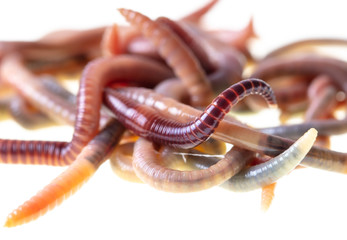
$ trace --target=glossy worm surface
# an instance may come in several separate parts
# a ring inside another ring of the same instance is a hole
[[[24,203],[11,213],[8,217],[4,226],[11,227],[31,221],[42,215],[49,210],[55,207],[81,187],[94,173],[103,161],[105,161],[107,157],[118,142],[124,131],[124,129],[116,120],[108,124],[82,151],[77,157],[75,161],[61,174],[29,200]]]
[[[105,101],[107,105],[115,114],[118,120],[138,135],[154,142],[179,148],[191,148],[201,143],[210,137],[214,130],[218,127],[219,123],[230,110],[232,106],[245,97],[251,94],[258,94],[264,97],[270,106],[276,106],[276,101],[269,85],[262,81],[257,79],[244,80],[232,86],[224,91],[216,98],[212,102],[198,118],[191,122],[184,124],[177,122],[171,121],[161,117],[148,107],[137,104],[125,98],[121,95],[114,91],[106,90]]]
[[[311,129],[306,133],[284,152],[280,155],[266,162],[243,170],[239,173],[226,182],[223,186],[233,191],[248,191],[265,186],[271,184],[275,182],[280,178],[286,175],[291,171],[302,161],[313,145],[316,139],[317,133],[316,129]]]
[[[237,31],[208,28],[201,19],[218,1],[212,0],[200,9],[176,20],[163,16],[152,19],[141,13],[123,8],[118,10],[129,24],[124,26],[119,24],[81,31],[71,30],[56,31],[33,41],[0,41],[0,106],[4,120],[11,115],[22,125],[28,127],[46,127],[45,122],[72,125],[71,140],[60,141],[23,141],[20,134],[13,132],[19,139],[0,139],[0,163],[10,164],[69,165],[60,175],[30,199],[22,204],[8,216],[6,227],[15,226],[32,221],[67,198],[88,180],[110,156],[113,171],[120,177],[135,182],[146,183],[160,190],[172,192],[187,192],[198,191],[222,184],[235,191],[247,191],[258,188],[263,188],[262,206],[267,209],[272,201],[276,181],[300,165],[343,173],[347,173],[347,154],[329,149],[330,135],[346,133],[347,129],[346,107],[347,85],[346,61],[314,51],[307,52],[297,50],[306,44],[313,49],[326,43],[343,46],[345,41],[325,41],[315,40],[294,43],[256,60],[251,43],[255,36],[252,17],[247,26]],[[270,106],[278,103],[281,125],[264,129],[256,129],[235,118],[229,113],[261,111],[266,101]],[[79,81],[74,83],[76,96],[62,88],[71,76]],[[286,125],[294,114],[301,114],[303,122],[293,125]],[[143,204],[142,199],[135,199],[136,203],[131,210]],[[317,132],[311,127],[316,127],[320,136],[315,142]],[[295,142],[307,130],[306,134]]]

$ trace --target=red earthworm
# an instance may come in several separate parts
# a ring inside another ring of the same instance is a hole
[[[193,121],[184,124],[166,119],[157,114],[155,110],[145,106],[137,104],[118,93],[114,90],[106,89],[106,93],[104,102],[115,114],[119,121],[138,135],[154,142],[179,148],[191,148],[198,145],[210,137],[210,136],[218,126],[220,122],[229,111],[231,107],[245,97],[251,94],[258,94],[264,97],[270,106],[277,104],[270,86],[261,80],[255,79],[247,79],[233,85],[224,91],[217,97],[212,102],[205,110],[202,114]]]
[[[110,159],[111,166],[114,172],[120,177],[125,180],[133,182],[142,182],[136,175],[132,165],[133,159],[133,150],[135,142],[127,142],[117,146],[112,155]],[[226,146],[224,142],[213,140],[215,139],[210,138],[209,140],[199,145],[192,150],[190,149],[188,153],[189,158],[193,156],[189,153],[193,151],[200,153],[199,156],[203,154],[210,157],[210,154],[214,155],[218,155],[222,156],[226,154]],[[181,161],[174,161],[172,153],[173,149],[168,147],[163,146],[160,150],[163,161],[165,166],[171,167],[176,164],[177,165],[182,166]],[[185,155],[187,151],[179,150],[178,157],[180,154]],[[171,156],[165,156],[170,155]]]
[[[296,112],[302,110],[302,107],[306,107],[307,103],[307,88],[311,79],[307,77],[303,76],[286,76],[270,79],[267,81],[271,86],[275,94],[278,106],[282,113],[289,113]],[[246,99],[245,101],[251,110],[258,111],[266,107],[266,104],[263,103],[263,101],[259,101],[259,97],[255,96],[250,96],[252,97]]]
[[[316,39],[306,39],[292,42],[276,49],[268,53],[263,59],[266,59],[275,57],[279,57],[301,48],[306,47],[310,47],[331,46],[346,46],[347,44],[347,40],[345,39],[324,38],[320,38]]]
[[[261,203],[261,210],[265,212],[268,210],[271,205],[274,198],[274,191],[276,187],[277,182],[275,182],[263,187],[262,186]]]
[[[180,102],[185,103],[189,103],[190,97],[186,88],[182,85],[180,80],[175,78],[171,78],[173,79],[168,79],[160,83],[155,87],[155,91],[160,94],[164,96],[172,98]]]
[[[261,129],[261,131],[248,127],[238,121],[227,115],[220,123],[218,127],[212,136],[214,138],[257,153],[268,155],[274,157],[281,153],[293,143],[293,140],[270,134],[265,132],[269,129]],[[181,104],[174,100],[155,93],[149,89],[137,88],[124,88],[117,91],[122,94],[128,99],[132,99],[153,109],[160,111],[160,114],[170,119],[181,122],[193,121],[197,117],[202,114],[202,112],[187,105]],[[303,165],[316,168],[343,173],[347,173],[347,154],[313,146],[306,158],[300,163]],[[325,120],[319,123],[318,127],[326,126],[329,120]],[[316,126],[310,122],[309,124],[305,123],[299,125],[305,125],[309,129],[311,125]],[[336,122],[334,122],[327,127],[333,127]],[[341,127],[346,126],[346,124],[339,126]],[[279,130],[284,130],[282,126]],[[274,128],[269,128],[270,132]]]
[[[140,84],[154,85],[163,79],[171,77],[171,71],[156,62],[138,57],[124,56],[117,56],[119,57],[101,58],[91,62],[86,68],[82,75],[77,103],[78,109],[76,116],[74,135],[70,143],[62,142],[46,142],[1,140],[0,146],[2,155],[1,162],[10,162],[14,159],[14,163],[31,163],[38,155],[40,160],[44,159],[44,164],[63,165],[69,164],[73,161],[80,151],[97,132],[99,127],[99,119],[103,86],[113,81],[125,81],[129,79]],[[1,70],[1,76],[14,87],[19,86],[29,86],[24,88],[17,88],[18,91],[29,100],[33,100],[42,108],[46,108],[48,113],[53,110],[52,107],[61,109],[61,105],[56,104],[57,100],[51,98],[52,94],[49,93],[43,94],[46,90],[33,81],[35,77],[23,69],[17,57],[13,56],[8,56],[3,62]],[[52,104],[47,106],[49,100]],[[41,152],[43,148],[46,152]],[[137,68],[137,71],[132,70]]]
[[[214,66],[210,68],[215,70],[208,73],[208,78],[212,85],[214,92],[219,92],[226,88],[232,84],[237,82],[241,80],[244,67],[246,63],[246,59],[244,55],[235,48],[228,45],[222,42],[218,39],[210,35],[194,26],[182,23],[182,24],[189,33],[199,44],[205,51],[209,60]]]
[[[115,148],[114,151],[113,155],[111,156],[110,161],[112,169],[116,175],[125,180],[132,182],[142,183],[142,182],[136,175],[132,166],[133,156],[133,150],[134,144],[133,142],[129,142],[120,145]]]
[[[19,53],[26,59],[36,60],[39,59],[51,60],[62,59],[76,55],[80,55],[92,50],[97,51],[97,48],[101,40],[105,28],[103,27],[98,28],[80,31],[74,30],[68,30],[56,32],[51,33],[45,36],[41,39],[37,41],[19,42],[6,42],[4,41],[0,42],[0,57],[14,52]]]
[[[117,121],[113,120],[99,133],[95,136],[81,152],[73,163],[61,174],[29,200],[24,203],[15,210],[9,215],[5,224],[6,227],[13,227],[34,220],[48,211],[55,207],[81,187],[94,173],[103,162],[104,162],[111,151],[117,144],[124,131],[124,129]]]
[[[146,183],[160,190],[174,192],[189,192],[203,190],[219,184],[228,179],[240,170],[241,170],[247,159],[252,157],[253,153],[245,150],[239,149],[239,151],[229,151],[222,160],[217,163],[206,170],[184,171],[171,170],[162,166],[156,152],[153,147],[152,143],[142,138],[135,143],[133,162],[133,166],[137,176]]]
[[[14,120],[22,126],[22,127],[30,129],[34,129],[38,126],[46,125],[52,123],[52,121],[44,114],[31,106],[22,98],[18,96],[13,98],[9,104],[9,109],[10,113]]]
[[[218,2],[218,0],[210,0],[209,2],[200,8],[189,14],[181,18],[180,21],[188,22],[196,24],[198,24],[201,18],[215,6]]]
[[[187,47],[172,31],[163,25],[151,20],[151,19],[137,12],[125,9],[119,9],[120,13],[125,17],[127,21],[138,28],[158,49],[159,54],[165,59],[169,66],[171,66],[177,77],[179,77],[187,88],[190,94],[192,104],[195,106],[205,107],[211,100],[213,95],[211,87],[201,67],[191,51]]]
[[[306,133],[284,152],[280,155],[271,159],[267,162],[244,169],[223,184],[223,187],[227,188],[233,191],[249,191],[266,186],[276,181],[280,178],[286,175],[290,172],[297,166],[298,166],[307,154],[313,145],[315,141],[317,135],[317,131],[315,129],[311,129]]]
[[[22,126],[26,128],[36,128],[39,126],[50,124],[55,119],[50,118],[45,114],[32,106],[22,98],[19,96],[15,96],[9,104],[9,110],[14,120],[18,122]],[[52,96],[56,96],[60,97],[62,101],[66,102],[66,104],[60,106],[64,112],[64,109],[71,114],[63,116],[65,118],[65,122],[72,124],[74,123],[75,113],[72,113],[74,108],[68,109],[66,108],[69,104],[74,105],[76,104],[76,97],[71,93],[64,88],[53,78],[47,75],[38,77],[37,81],[45,88],[51,92]]]
[[[151,143],[143,139],[137,141],[134,149],[133,166],[137,176],[146,183],[160,190],[175,192],[182,192],[199,191],[223,183],[223,187],[229,188],[235,190],[247,191],[276,180],[291,171],[306,155],[313,144],[316,134],[316,130],[311,130],[290,147],[290,148],[280,155],[263,164],[251,167],[245,170],[241,170],[249,158],[253,157],[253,153],[246,150],[237,149],[236,151],[232,149],[227,153],[223,159],[206,169],[191,171],[179,171],[166,168],[162,165]]]
[[[252,77],[260,78],[266,80],[270,78],[275,76],[292,75],[296,74],[303,75],[319,75],[323,74],[328,75],[335,84],[337,86],[345,92],[347,92],[347,85],[345,80],[347,75],[346,62],[339,60],[331,58],[314,55],[302,55],[288,58],[272,58],[261,61],[254,71]]]
[[[248,59],[249,60],[253,60],[253,58],[251,54],[248,49],[247,45],[252,38],[257,38],[257,36],[254,30],[254,25],[253,18],[250,18],[249,22],[248,23],[244,28],[239,30],[240,31],[220,30],[208,31],[208,33],[213,35],[215,37],[220,41],[229,45],[230,46],[235,48],[244,54]]]
[[[336,98],[338,91],[334,85],[329,77],[325,75],[322,75],[315,78],[308,89],[308,95],[310,102],[309,108],[306,110],[305,117],[305,121],[309,121],[313,119],[325,118],[330,115],[332,111],[336,106],[337,103]]]
[[[66,119],[70,123],[74,123],[75,108],[71,107],[71,104],[67,104],[64,99],[64,101],[51,95],[49,91],[40,83],[37,76],[33,75],[24,65],[23,61],[19,56],[15,55],[9,55],[3,59],[1,67],[1,79],[10,85],[24,98],[33,106],[48,115],[52,115],[52,118],[60,122],[66,123]]]
[[[208,56],[206,51],[201,43],[201,36],[198,37],[193,35],[189,30],[190,29],[184,28],[185,24],[175,21],[165,17],[160,17],[155,20],[155,21],[166,26],[172,30],[191,50],[194,54],[198,61],[200,62],[201,66],[204,70],[207,75],[214,71],[216,67],[214,63],[211,61],[210,56]]]

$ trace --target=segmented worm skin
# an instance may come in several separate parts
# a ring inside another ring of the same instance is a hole
[[[32,106],[20,96],[15,96],[9,104],[9,110],[14,120],[22,126],[29,129],[33,129],[39,127],[43,125],[51,124],[57,118],[52,118],[52,113],[50,118],[45,114]],[[75,95],[74,95],[68,91],[62,86],[53,78],[47,75],[43,76],[37,77],[37,82],[43,85],[47,90],[51,92],[51,96],[59,96],[62,101],[66,102],[66,104],[60,106],[62,110],[60,112],[61,114],[65,110],[65,115],[60,114],[56,117],[61,119],[64,118],[65,122],[73,125],[75,117],[71,104],[75,105],[76,99]]]
[[[0,42],[0,57],[6,55],[10,54],[14,52],[18,53],[27,60],[41,60],[50,61],[54,60],[70,58],[73,56],[84,54],[88,54],[88,52],[92,52],[98,49],[103,33],[105,29],[103,26],[99,28],[92,29],[81,31],[73,30],[69,30],[50,33],[39,40],[34,42],[6,42],[4,41]]]
[[[197,155],[201,157],[201,153],[209,157],[212,155],[226,155],[226,144],[223,142],[215,140],[211,138],[209,140],[204,142],[193,149],[191,149],[184,151],[180,148],[179,153],[174,152],[173,148],[163,146],[160,150],[160,155],[158,158],[162,160],[163,165],[171,167],[172,166],[176,167],[176,165],[187,168],[187,162],[183,163],[182,157],[179,156],[183,155],[186,156],[187,161],[191,158]],[[133,182],[142,182],[137,176],[132,165],[133,161],[133,151],[135,142],[127,142],[117,146],[112,155],[110,159],[111,166],[114,172],[120,177],[125,180]],[[242,159],[243,165],[246,161]],[[190,153],[198,153],[195,155]]]
[[[205,5],[191,13],[186,16],[182,17],[180,20],[184,22],[188,22],[196,24],[198,24],[201,18],[215,6],[218,2],[218,0],[212,0]]]
[[[209,104],[213,95],[211,87],[206,77],[202,68],[193,54],[187,46],[169,29],[163,25],[151,20],[151,19],[137,12],[125,9],[119,9],[120,13],[125,17],[127,21],[138,28],[158,49],[159,54],[163,57],[175,73],[177,77],[181,79],[183,83],[189,91],[191,97],[191,101],[194,106],[203,107]]]
[[[113,120],[97,135],[93,138],[77,157],[75,161],[61,174],[34,196],[20,206],[9,215],[5,224],[6,227],[13,227],[34,220],[56,206],[80,188],[94,173],[101,164],[105,161],[107,157],[119,141],[125,129],[115,120]]]
[[[172,72],[164,66],[150,60],[138,57],[124,56],[97,59],[89,63],[82,75],[79,92],[77,98],[77,112],[73,137],[70,143],[30,141],[28,142],[22,141],[0,140],[0,145],[2,157],[1,162],[11,163],[12,158],[21,159],[21,163],[30,163],[33,161],[25,159],[31,159],[38,155],[47,159],[44,163],[59,165],[69,165],[76,157],[82,149],[98,131],[100,115],[99,110],[101,107],[102,91],[105,85],[111,82],[118,81],[126,81],[130,79],[135,83],[146,85],[154,85],[162,80],[172,76]],[[38,105],[38,109],[47,109],[48,114],[53,109],[61,110],[60,103],[56,104],[57,99],[52,99],[52,94],[45,93],[45,89],[39,86],[37,82],[29,80],[35,78],[28,72],[23,70],[23,67],[16,56],[8,56],[3,62],[1,70],[1,77],[15,88],[27,99],[33,103]],[[43,153],[42,149],[49,149]],[[14,151],[14,149],[20,149],[20,151]],[[137,71],[132,70],[137,68]],[[23,86],[29,86],[24,88]]]
[[[270,207],[274,198],[274,193],[276,186],[277,183],[275,182],[266,186],[262,187],[261,202],[261,210],[265,212],[268,211],[268,210]]]
[[[325,38],[319,38],[317,39],[308,39],[296,41],[283,46],[276,49],[268,53],[263,59],[266,59],[276,57],[280,57],[287,54],[291,53],[300,48],[306,47],[308,46],[312,47],[327,46],[331,45],[332,46],[338,46],[338,45],[342,46],[346,46],[347,44],[347,40],[343,39]]]
[[[272,58],[261,61],[253,73],[252,77],[258,78],[266,80],[272,77],[278,76],[298,74],[302,74],[319,75],[323,74],[328,75],[335,84],[338,87],[345,92],[347,92],[347,85],[345,80],[347,76],[346,63],[343,61],[331,58],[318,56],[308,55],[302,55],[298,56],[294,56],[289,58]]]
[[[165,17],[160,17],[155,20],[155,21],[166,26],[174,32],[191,50],[201,65],[207,75],[215,70],[215,64],[213,64],[209,56],[208,56],[206,51],[201,43],[201,38],[198,38],[191,33],[187,31],[188,29],[183,27],[185,24],[177,22]]]
[[[268,185],[276,181],[280,178],[286,175],[291,171],[297,166],[299,165],[311,148],[316,140],[317,132],[315,129],[311,129],[300,138],[290,147],[284,152],[280,155],[264,163],[244,169],[223,184],[223,187],[227,188],[233,191],[248,191],[263,187]]]
[[[219,40],[237,49],[243,53],[248,59],[248,60],[252,61],[253,59],[248,49],[248,44],[250,39],[255,38],[257,37],[256,32],[255,34],[254,27],[253,18],[251,18],[246,26],[242,29],[238,31],[223,30],[209,31],[207,33],[211,34]]]
[[[330,78],[326,75],[322,75],[315,78],[312,82],[308,90],[308,95],[310,102],[310,104],[305,114],[305,121],[309,121],[313,119],[323,119],[330,115],[337,104],[336,97],[337,92],[338,94],[338,89],[334,86]]]
[[[134,143],[130,142],[124,144],[122,144],[116,147],[112,156],[110,159],[110,161],[112,169],[116,175],[125,180],[132,182],[142,183],[142,182],[137,176],[132,166],[133,158],[133,151]]]
[[[275,157],[291,146],[294,142],[293,140],[275,135],[265,133],[267,129],[262,129],[262,132],[244,125],[227,115],[220,123],[218,127],[212,136],[217,139],[251,151]],[[187,105],[181,104],[174,100],[169,98],[166,98],[148,89],[138,88],[124,88],[119,90],[119,93],[123,94],[126,98],[134,100],[151,108],[159,111],[164,116],[170,119],[181,122],[193,121],[197,117],[202,114],[202,112]],[[342,173],[347,173],[347,154],[313,146],[305,159],[300,163],[303,165],[315,168]],[[304,123],[299,126],[305,125],[307,128],[307,132],[311,127],[311,123]],[[287,131],[286,129],[293,126],[290,125],[285,128],[281,127],[279,130]],[[324,125],[329,120],[325,120],[320,124]],[[273,128],[269,128],[271,133]],[[296,129],[291,129],[294,131],[298,132]]]
[[[207,55],[209,64],[214,64],[210,67],[211,71],[206,73],[208,73],[208,78],[211,83],[214,92],[217,93],[222,91],[226,88],[242,79],[242,74],[246,63],[246,59],[244,55],[235,48],[231,46],[224,43],[217,38],[206,33],[196,26],[183,23],[181,23],[184,28],[191,38],[198,42],[201,47],[203,48]]]
[[[14,97],[10,103],[9,109],[10,113],[14,120],[18,123],[23,127],[29,129],[34,129],[38,126],[46,125],[52,122],[46,115],[29,105],[25,100],[18,96]]]
[[[160,190],[172,192],[190,192],[203,190],[219,184],[230,178],[232,176],[237,172],[241,170],[248,158],[252,157],[253,153],[246,150],[232,151],[228,152],[223,159],[207,169],[191,171],[178,171],[163,167],[157,154],[153,147],[152,143],[142,138],[135,143],[133,158],[133,165],[136,175],[144,182]]]
[[[276,105],[276,101],[270,86],[263,81],[258,79],[247,79],[233,85],[224,91],[217,97],[212,102],[198,118],[191,122],[184,124],[164,118],[156,113],[156,111],[148,107],[135,103],[131,100],[124,97],[113,90],[105,90],[106,93],[104,102],[115,114],[118,120],[128,128],[138,135],[152,141],[160,144],[167,145],[178,148],[191,148],[198,145],[210,137],[226,114],[230,111],[231,107],[248,95],[253,94],[258,94],[264,97],[270,105]]]

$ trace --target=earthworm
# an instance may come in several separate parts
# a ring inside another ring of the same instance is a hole
[[[160,190],[175,192],[186,192],[197,191],[211,187],[223,183],[223,187],[236,191],[248,191],[271,183],[279,179],[297,166],[307,153],[312,146],[316,137],[316,131],[312,129],[295,143],[287,150],[278,156],[265,163],[242,170],[241,170],[249,158],[253,157],[253,153],[246,150],[237,149],[236,151],[232,149],[227,153],[223,159],[206,169],[191,171],[179,171],[166,168],[161,164],[151,142],[141,139],[136,142],[134,150],[133,166],[137,176],[146,183]]]
[[[247,126],[227,115],[220,123],[212,137],[245,149],[274,157],[281,153],[291,145],[293,144],[293,140],[265,133],[267,129],[262,129],[262,132]],[[138,88],[125,88],[117,90],[127,98],[132,99],[159,111],[161,115],[179,122],[185,122],[194,120],[197,117],[202,114],[202,112],[187,105],[181,104],[174,100],[169,98],[166,98],[148,89]],[[335,172],[346,173],[347,171],[347,154],[313,146],[305,159],[300,163],[303,165]],[[300,124],[309,127],[306,131],[310,129],[312,122]],[[325,125],[328,120],[324,120],[319,126]],[[269,128],[271,132],[274,128]],[[334,125],[335,123],[330,124]]]
[[[106,159],[112,150],[117,144],[124,131],[124,128],[117,121],[113,120],[105,126],[105,128],[93,138],[77,157],[75,161],[62,173],[34,196],[20,206],[9,215],[5,224],[6,227],[13,227],[34,220],[59,204],[65,199],[75,192],[93,175],[98,168]]]
[[[278,182],[275,182],[266,186],[262,187],[261,202],[261,210],[265,212],[268,210],[271,205],[274,198],[274,193],[277,183]]]
[[[4,41],[0,42],[0,56],[4,56],[14,52],[21,54],[21,56],[27,60],[36,60],[43,59],[46,61],[70,58],[68,57],[84,54],[91,51],[97,51],[97,48],[101,40],[105,27],[98,28],[80,31],[74,30],[67,30],[55,32],[49,34],[45,36],[41,39],[36,41],[20,42],[21,41],[15,42],[6,42]]]
[[[303,47],[308,47],[331,46],[346,46],[347,44],[347,40],[345,39],[324,38],[318,38],[316,39],[307,39],[295,41],[278,48],[268,53],[263,59],[267,59],[275,57],[280,57]]]
[[[198,24],[201,18],[215,6],[218,2],[218,0],[212,0],[206,4],[193,12],[181,18],[180,21],[184,22],[188,22],[196,24]]]
[[[261,80],[257,79],[247,79],[233,85],[224,91],[217,97],[212,102],[199,117],[192,121],[184,124],[166,119],[157,114],[156,111],[150,108],[136,103],[113,90],[107,89],[104,101],[108,108],[114,112],[117,118],[126,128],[130,129],[138,135],[154,142],[161,144],[179,148],[191,148],[198,145],[210,137],[221,121],[231,108],[234,105],[245,97],[251,94],[258,94],[264,97],[270,106],[277,104],[270,86]]]
[[[329,76],[322,75],[315,78],[308,89],[308,96],[310,101],[310,105],[305,114],[305,121],[309,121],[312,119],[326,118],[332,111],[337,104],[336,97],[338,91],[332,82]]]
[[[339,60],[331,58],[314,55],[302,55],[298,56],[294,56],[289,58],[272,58],[261,61],[254,71],[250,76],[266,80],[272,77],[276,76],[291,75],[295,74],[308,75],[319,75],[323,74],[328,75],[338,88],[347,93],[347,85],[345,81],[347,74],[346,66],[346,62]]]
[[[171,71],[156,62],[138,57],[126,56],[117,56],[119,57],[100,58],[89,63],[82,75],[79,92],[77,99],[77,110],[74,134],[71,143],[23,141],[2,140],[1,148],[2,157],[1,161],[9,163],[14,158],[19,158],[21,163],[32,162],[32,160],[27,161],[26,159],[31,159],[38,155],[45,158],[44,164],[52,164],[63,165],[70,164],[75,158],[79,152],[98,131],[99,125],[102,89],[107,84],[113,81],[125,81],[130,78],[135,83],[148,85],[155,84],[162,80],[172,76]],[[55,104],[60,99],[52,99],[50,93],[44,93],[46,90],[33,80],[36,78],[23,68],[18,57],[14,56],[8,56],[3,61],[0,76],[20,92],[26,99],[34,101],[32,103],[39,105],[38,109],[46,109],[45,113],[48,113],[55,109],[62,110],[60,104]],[[49,146],[49,151],[42,153],[44,146]],[[20,151],[14,151],[19,145],[21,145]],[[66,106],[63,110],[67,108],[71,110],[71,106]],[[29,86],[24,88],[18,88],[18,86]],[[99,82],[94,80],[99,78]],[[51,105],[47,105],[50,101]],[[137,68],[137,71],[132,70]]]
[[[163,25],[151,20],[151,19],[135,11],[124,9],[119,9],[120,13],[126,18],[126,20],[139,29],[157,48],[160,55],[165,59],[167,63],[173,70],[178,78],[180,78],[189,91],[191,98],[191,102],[194,106],[203,107],[210,103],[213,95],[211,87],[202,68],[193,54],[187,46],[169,29]]]
[[[248,191],[262,187],[270,184],[276,181],[283,176],[286,175],[296,167],[302,161],[313,145],[317,135],[317,131],[315,129],[311,129],[300,138],[290,147],[284,152],[280,155],[264,163],[254,166],[247,168],[243,170],[223,184],[223,186],[231,190],[236,191]]]
[[[230,178],[233,175],[241,169],[247,158],[251,158],[254,153],[241,149],[238,151],[229,151],[222,160],[217,163],[206,170],[188,171],[189,172],[183,171],[171,170],[162,166],[154,149],[152,143],[142,138],[136,142],[134,149],[133,162],[133,166],[137,176],[144,182],[160,190],[174,192],[189,192],[203,190],[219,184]]]

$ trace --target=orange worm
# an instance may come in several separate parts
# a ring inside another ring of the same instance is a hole
[[[6,227],[11,227],[26,223],[36,219],[55,207],[68,197],[79,189],[94,173],[98,168],[106,159],[111,151],[118,142],[124,131],[124,128],[115,120],[113,120],[97,135],[83,149],[74,162],[61,174],[30,199],[20,206],[9,215],[5,224]]]

